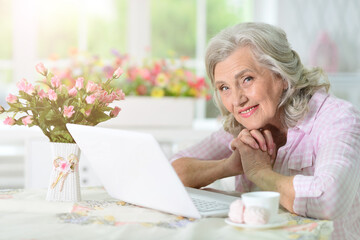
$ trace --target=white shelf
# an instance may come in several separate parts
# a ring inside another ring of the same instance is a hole
[[[13,188],[23,188],[24,186],[24,177],[19,177],[15,176],[17,177],[1,177],[0,180],[0,189]]]
[[[15,158],[18,157],[22,157],[24,154],[24,148],[22,144],[18,144],[20,145],[0,145],[0,158],[9,157]]]
[[[1,164],[0,162],[0,172],[1,178],[4,176],[16,176],[20,175],[23,176],[24,174],[24,163],[18,163],[14,162],[16,163],[6,164]]]

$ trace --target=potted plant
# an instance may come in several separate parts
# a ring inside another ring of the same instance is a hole
[[[116,117],[119,113],[121,109],[117,106],[113,107],[109,105],[115,101],[124,100],[125,95],[121,89],[115,87],[111,84],[113,80],[119,78],[123,71],[121,68],[116,69],[111,77],[104,82],[95,82],[87,80],[83,77],[79,77],[71,81],[67,81],[52,73],[40,62],[36,67],[37,72],[43,76],[42,80],[33,85],[24,78],[17,85],[18,89],[18,93],[14,94],[9,94],[6,98],[9,108],[5,109],[0,105],[0,113],[8,114],[3,124],[10,125],[22,125],[30,127],[35,126],[39,127],[48,138],[51,143],[53,151],[53,169],[46,199],[53,201],[77,201],[81,200],[78,167],[80,151],[74,140],[66,127],[66,123],[70,123],[95,126],[100,123]]]

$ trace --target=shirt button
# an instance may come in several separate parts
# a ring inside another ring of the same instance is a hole
[[[315,193],[317,197],[321,195],[322,195],[322,191],[318,190],[316,191],[315,192]]]

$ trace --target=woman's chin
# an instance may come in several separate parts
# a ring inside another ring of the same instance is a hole
[[[244,127],[250,131],[253,130],[257,130],[263,128],[263,126],[261,125],[248,125],[250,126],[243,125]]]

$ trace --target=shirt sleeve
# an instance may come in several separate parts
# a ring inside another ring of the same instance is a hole
[[[179,152],[170,158],[170,163],[180,158],[187,157],[194,158],[202,160],[219,160],[230,156],[232,152],[229,145],[234,137],[221,128],[203,140],[196,144],[190,147]]]
[[[314,176],[295,175],[293,182],[295,193],[295,197],[293,209],[299,215],[323,219],[334,219],[342,217],[349,213],[354,203],[355,199],[359,197],[360,171],[360,163],[359,159],[360,153],[360,122],[358,114],[348,114],[347,116],[343,116],[329,125],[325,118],[316,126],[320,129],[314,148],[317,148],[314,164],[315,168]]]

